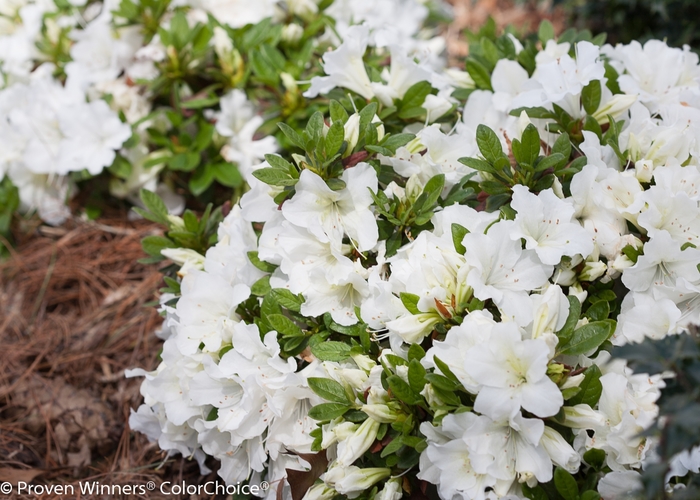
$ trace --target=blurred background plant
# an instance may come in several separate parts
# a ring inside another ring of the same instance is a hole
[[[580,29],[588,29],[595,33],[607,32],[609,43],[628,43],[634,39],[642,43],[650,39],[666,39],[669,45],[679,47],[687,43],[696,51],[700,46],[700,33],[697,28],[700,17],[700,3],[696,0],[554,0],[554,8],[560,7],[564,9],[570,20],[569,24]]]

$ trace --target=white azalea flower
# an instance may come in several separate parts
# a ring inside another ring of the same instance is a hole
[[[517,318],[521,323],[526,324],[532,320],[532,312],[527,293],[545,284],[552,271],[552,266],[541,264],[533,250],[522,250],[520,242],[510,239],[515,222],[510,221],[500,221],[491,227],[488,234],[467,233],[462,242],[466,249],[465,258],[471,269],[467,276],[467,284],[473,288],[475,296],[481,300],[492,299],[504,312]]]
[[[303,95],[312,98],[328,92],[337,86],[349,89],[367,99],[371,99],[375,95],[364,65],[363,59],[369,40],[369,27],[365,25],[350,27],[346,32],[343,43],[333,52],[326,53],[323,57],[325,73],[330,76],[314,77],[311,82],[311,87]]]
[[[321,241],[329,241],[333,247],[340,247],[344,235],[348,236],[359,251],[366,251],[377,245],[378,231],[375,219],[370,207],[372,200],[369,190],[377,192],[377,176],[370,164],[360,163],[355,167],[345,170],[341,178],[347,186],[339,191],[332,191],[321,177],[308,170],[302,171],[299,181],[296,185],[296,195],[282,206],[282,212],[287,220],[298,226],[306,228]]]
[[[546,417],[556,415],[563,403],[563,398],[559,389],[547,375],[547,365],[549,360],[550,350],[546,342],[540,339],[522,340],[522,336],[517,326],[512,322],[493,325],[490,336],[486,341],[471,348],[465,355],[465,370],[480,387],[474,406],[475,411],[485,414],[495,420],[512,419],[519,415],[521,407],[539,417]]]
[[[532,194],[525,186],[517,185],[513,187],[513,197],[511,205],[518,213],[511,237],[515,239],[524,238],[526,249],[533,249],[544,264],[554,265],[560,262],[561,258],[565,255],[570,257],[580,253],[584,258],[593,251],[593,243],[591,238],[585,230],[576,222],[571,222],[575,210],[572,206],[556,196],[551,189],[544,190],[537,195]]]

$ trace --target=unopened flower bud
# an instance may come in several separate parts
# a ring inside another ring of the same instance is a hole
[[[344,440],[340,441],[338,445],[338,452],[337,463],[344,466],[350,466],[356,460],[365,453],[376,439],[381,423],[371,418],[367,418],[353,434]]]
[[[317,484],[308,489],[302,500],[330,500],[338,494],[333,488],[328,487],[325,483],[320,483],[322,484]]]
[[[594,262],[586,262],[586,263],[582,271],[579,275],[579,281],[593,281],[603,275],[607,271],[607,266],[604,262],[600,261],[596,261]]]
[[[403,493],[401,485],[401,478],[393,478],[388,480],[385,484],[384,488],[380,491],[377,494],[374,498],[376,500],[399,500],[403,497]]]
[[[347,141],[348,145],[346,150],[343,156],[349,156],[354,148],[357,144],[359,137],[359,133],[360,117],[358,113],[354,113],[349,117],[344,126],[345,141]]]
[[[295,23],[290,23],[282,28],[281,36],[282,40],[291,45],[293,45],[299,42],[303,35],[304,30],[301,26]]]
[[[640,182],[647,183],[651,181],[653,175],[654,167],[653,161],[645,159],[642,159],[635,162],[635,176]]]
[[[613,96],[610,100],[595,111],[592,116],[601,126],[609,123],[608,115],[611,115],[615,119],[630,108],[637,99],[637,96],[632,94],[618,94]]]
[[[396,419],[397,413],[384,404],[367,404],[362,406],[361,410],[365,413],[372,419],[378,422],[383,423],[393,423]]]

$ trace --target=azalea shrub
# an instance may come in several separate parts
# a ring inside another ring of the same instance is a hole
[[[389,46],[401,47],[406,56],[419,54],[438,68],[445,40],[434,35],[441,22],[449,18],[449,10],[440,3],[397,0],[378,2],[338,0],[261,0],[253,2],[229,1],[113,0],[102,2],[90,0],[21,0],[4,2],[0,8],[0,231],[7,238],[13,212],[36,213],[48,224],[61,224],[74,213],[93,218],[106,207],[138,204],[140,188],[158,193],[172,214],[181,214],[185,206],[200,210],[208,203],[219,204],[239,198],[244,189],[244,175],[268,153],[286,150],[288,143],[276,125],[280,121],[294,128],[303,127],[317,108],[327,112],[327,100],[303,98],[301,84],[322,72],[321,55],[338,45],[353,24],[366,22],[375,27],[382,26],[384,35],[376,43],[379,48],[370,65],[378,87]],[[388,88],[393,97],[402,97],[406,88]]]
[[[694,482],[700,455],[675,441],[671,447],[658,437],[675,425],[661,396],[664,387],[687,383],[668,379],[667,365],[630,364],[612,353],[618,347],[678,335],[700,321],[700,234],[699,185],[700,65],[696,54],[658,41],[611,46],[585,32],[568,31],[556,38],[550,23],[542,23],[537,39],[520,40],[510,34],[497,35],[489,25],[473,37],[464,71],[435,69],[430,58],[407,56],[403,46],[383,46],[384,30],[366,23],[348,28],[339,47],[322,55],[324,75],[312,77],[303,98],[325,102],[301,128],[278,124],[286,150],[240,170],[248,189],[237,202],[198,216],[174,217],[153,193],[144,192],[144,216],[163,222],[169,230],[163,238],[144,242],[153,260],[170,259],[161,302],[163,348],[156,371],[132,370],[129,376],[143,376],[144,403],[130,417],[131,428],[144,433],[168,453],[195,458],[204,472],[216,461],[220,477],[228,483],[269,481],[268,498],[397,500],[401,498],[579,500],[634,498],[643,488],[640,472],[657,464],[663,472],[656,494]],[[370,61],[390,55],[378,76]],[[683,464],[667,469],[664,460]]]

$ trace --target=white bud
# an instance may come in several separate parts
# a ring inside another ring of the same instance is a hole
[[[301,26],[295,23],[291,23],[284,26],[282,29],[281,37],[284,42],[291,44],[295,44],[302,38],[304,30]]]
[[[177,273],[180,277],[184,277],[190,270],[203,270],[205,258],[200,254],[192,249],[176,248],[161,249],[160,254],[182,267]]]
[[[369,373],[377,364],[373,359],[366,355],[358,354],[351,354],[352,359],[358,367],[364,371]]]
[[[365,413],[372,419],[378,422],[383,423],[392,423],[396,420],[397,414],[386,405],[384,404],[367,404],[362,406],[361,410]]]
[[[580,466],[580,456],[566,441],[558,432],[550,427],[545,426],[543,434],[540,443],[544,448],[554,464],[572,473],[577,473]]]
[[[344,440],[340,441],[338,445],[338,456],[337,460],[338,464],[345,466],[349,466],[365,453],[376,439],[377,433],[379,429],[380,422],[368,417],[353,434]]]
[[[611,115],[615,119],[630,108],[637,99],[637,95],[627,94],[617,94],[612,97],[605,105],[601,106],[594,112],[592,116],[601,126],[609,123],[608,115]]]
[[[410,200],[414,200],[422,193],[424,186],[420,179],[419,174],[414,174],[409,177],[406,183],[405,188],[406,197]]]
[[[603,414],[594,410],[588,404],[579,404],[572,407],[566,406],[562,407],[563,419],[559,422],[566,427],[588,429],[594,429],[605,425],[606,420]]]
[[[568,295],[571,296],[575,296],[579,301],[579,302],[583,303],[587,297],[587,291],[583,290],[583,289],[580,283],[577,282],[570,285]]]
[[[216,54],[221,59],[228,59],[233,50],[233,43],[226,30],[216,25],[213,30],[213,36],[212,40]]]
[[[345,140],[348,144],[345,154],[346,157],[351,153],[352,149],[356,146],[359,138],[359,134],[360,116],[358,113],[353,113],[348,119],[344,125]]]
[[[593,281],[603,275],[607,271],[607,266],[604,262],[600,261],[593,262],[586,262],[585,266],[579,276],[579,280],[584,281]]]
[[[377,493],[374,500],[399,500],[403,497],[403,493],[401,485],[401,478],[392,478],[387,481],[383,489]]]
[[[635,162],[635,175],[638,181],[645,183],[649,183],[652,179],[654,167],[653,161],[645,159],[641,159]]]
[[[302,500],[330,500],[337,495],[337,492],[333,489],[322,483],[323,484],[317,484],[308,489]]]
[[[340,416],[327,424],[322,425],[322,439],[321,448],[326,449],[339,441],[343,441],[353,434],[358,429],[359,425],[351,422],[345,421]]]
[[[173,229],[185,229],[185,225],[184,220],[180,217],[172,214],[168,214],[167,216],[168,220],[173,227]]]
[[[330,470],[321,478],[328,483],[330,478],[334,479],[333,486],[337,492],[345,495],[352,499],[367,491],[375,484],[385,478],[390,476],[391,470],[387,468],[369,468],[361,469],[355,466],[349,466],[338,472]],[[339,469],[338,464],[331,469]]]
[[[384,138],[385,134],[385,129],[383,123],[376,114],[375,114],[371,121],[371,123],[380,123],[377,127],[377,135],[378,141],[380,141]]]
[[[580,374],[568,377],[566,381],[560,388],[562,390],[568,389],[570,388],[579,387],[582,382],[585,378],[585,374],[582,373]]]
[[[283,85],[286,90],[290,92],[297,92],[298,88],[297,83],[294,77],[288,73],[284,72],[280,72],[280,77]]]
[[[414,315],[407,315],[385,323],[390,333],[395,334],[402,338],[405,342],[410,344],[419,342],[432,331],[434,325],[443,319],[436,313],[422,313]]]

